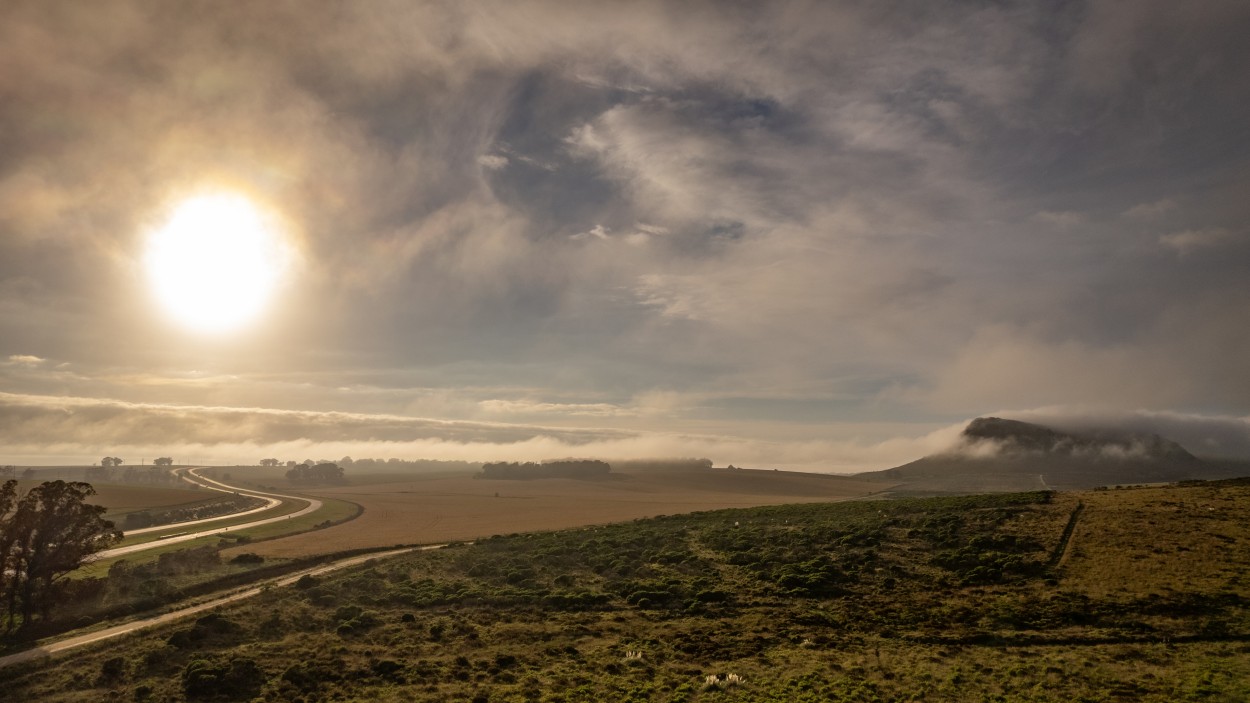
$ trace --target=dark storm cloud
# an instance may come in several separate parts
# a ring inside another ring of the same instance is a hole
[[[1174,407],[1234,416],[1249,412],[1243,360],[1250,357],[1250,310],[1245,304],[1250,143],[1250,47],[1240,35],[1250,16],[1246,3],[679,2],[113,3],[8,2],[0,12],[0,358],[39,357],[67,369],[8,369],[2,390],[149,400],[154,386],[197,369],[218,380],[213,393],[232,402],[290,407],[296,399],[374,413],[377,393],[337,392],[333,376],[366,375],[389,394],[385,413],[438,411],[458,420],[574,421],[590,416],[669,427],[786,437],[859,437],[850,425],[796,419],[793,407],[812,408],[811,416],[915,423],[913,437],[989,408],[1089,402],[1121,409]],[[156,317],[138,266],[143,233],[176,198],[211,184],[241,188],[286,216],[302,262],[270,318],[244,341],[191,340]],[[445,403],[404,386],[411,375],[444,376]],[[273,440],[277,425],[247,421],[241,429]],[[282,372],[292,381],[250,387],[257,377]],[[170,431],[166,416],[126,427]],[[100,378],[150,377],[132,388]],[[184,404],[214,403],[189,389]]]

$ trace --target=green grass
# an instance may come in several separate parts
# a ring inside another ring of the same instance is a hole
[[[352,518],[359,514],[361,508],[354,503],[338,499],[320,498],[323,504],[317,511],[303,516],[243,530],[233,531],[227,534],[232,537],[245,537],[249,541],[258,541],[310,530],[324,523],[338,523]],[[333,544],[328,544],[326,551],[334,551]],[[333,534],[327,534],[327,540],[333,541]]]

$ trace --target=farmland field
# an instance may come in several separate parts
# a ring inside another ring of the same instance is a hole
[[[157,508],[183,507],[220,500],[225,494],[214,491],[192,489],[185,482],[182,487],[153,486],[113,483],[93,483],[96,493],[89,502],[107,507],[106,518],[116,521],[120,517],[132,512]]]
[[[246,549],[268,556],[294,557],[367,547],[469,540],[500,534],[558,529],[662,515],[726,508],[842,500],[865,496],[889,485],[833,476],[782,472],[711,470],[615,474],[604,480],[543,479],[539,480],[481,480],[466,476],[390,478],[389,482],[299,489],[318,497],[335,498],[359,504],[365,509],[359,518],[326,530],[250,545]]]

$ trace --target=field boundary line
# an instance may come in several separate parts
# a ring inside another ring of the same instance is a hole
[[[1050,568],[1055,569],[1060,568],[1065,564],[1071,553],[1074,533],[1076,527],[1085,508],[1083,501],[1079,501],[1070,516],[1058,543],[1050,559]]]

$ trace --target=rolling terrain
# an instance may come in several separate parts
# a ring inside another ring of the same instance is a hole
[[[26,663],[0,671],[6,692],[23,701],[133,700],[626,701],[1105,701],[1245,701],[1250,693],[1250,481],[1227,481],[1192,485],[1060,493],[1046,491],[958,497],[819,503],[712,511],[537,534],[518,534],[422,553],[405,554],[265,591],[252,599],[52,661]]]

